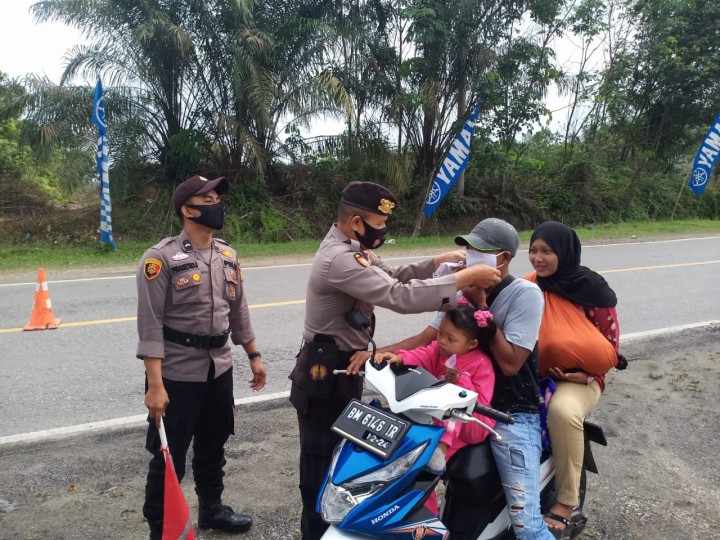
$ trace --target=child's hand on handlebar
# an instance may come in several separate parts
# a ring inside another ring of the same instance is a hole
[[[402,364],[403,360],[401,356],[390,352],[377,353],[372,361],[376,364],[380,364],[384,361],[391,363]]]

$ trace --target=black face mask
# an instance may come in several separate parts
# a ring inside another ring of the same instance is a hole
[[[385,241],[385,237],[387,229],[386,227],[378,229],[371,226],[361,218],[365,228],[365,234],[361,235],[359,232],[355,231],[356,239],[360,242],[362,246],[368,249],[376,249],[382,246]]]
[[[214,203],[216,204],[204,205],[194,205],[186,204],[187,207],[201,212],[200,216],[187,218],[197,223],[208,227],[212,229],[218,230],[222,228],[224,224],[224,211],[222,203]]]

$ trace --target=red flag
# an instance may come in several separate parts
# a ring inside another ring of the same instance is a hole
[[[161,421],[160,429],[161,445],[166,465],[165,472],[164,501],[163,532],[162,540],[196,540],[188,506],[180,486],[174,467],[168,444],[163,422]]]

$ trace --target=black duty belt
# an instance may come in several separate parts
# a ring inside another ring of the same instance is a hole
[[[167,341],[190,347],[205,349],[211,349],[223,347],[227,342],[230,330],[223,333],[210,335],[206,334],[194,334],[182,332],[163,325],[163,338]]]

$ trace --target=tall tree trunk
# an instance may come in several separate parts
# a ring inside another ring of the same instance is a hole
[[[465,75],[466,65],[466,61],[468,53],[468,48],[464,45],[460,54],[459,65],[459,78],[457,102],[457,109],[458,119],[463,118],[466,112],[466,102],[467,80]],[[465,193],[465,172],[463,169],[456,183],[457,187],[457,192],[459,197],[464,197]]]

